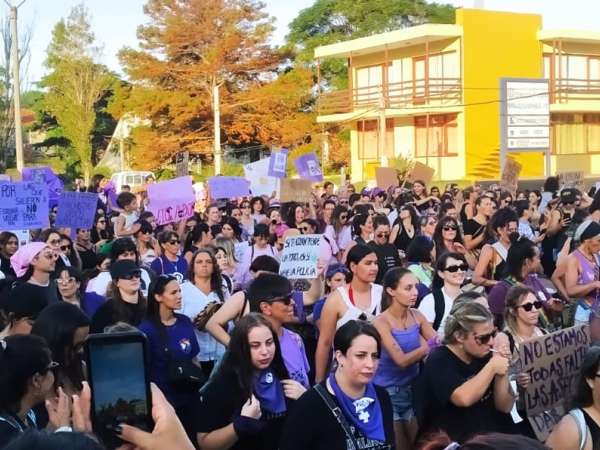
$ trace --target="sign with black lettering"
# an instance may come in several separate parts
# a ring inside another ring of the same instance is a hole
[[[45,228],[48,224],[48,217],[49,213],[48,202],[48,187],[46,184],[27,182],[20,182],[12,183],[2,182],[0,185],[0,230],[26,229]]]
[[[289,279],[312,279],[317,278],[317,265],[322,235],[302,235],[300,236],[289,236],[285,241],[280,264],[279,274]]]

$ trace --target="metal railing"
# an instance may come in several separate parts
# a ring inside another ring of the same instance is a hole
[[[563,103],[575,100],[585,100],[600,101],[600,79],[596,80],[590,79],[559,78],[551,80],[551,92],[550,99],[551,103]]]

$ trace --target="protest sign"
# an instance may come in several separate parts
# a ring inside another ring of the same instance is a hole
[[[513,195],[516,195],[518,184],[519,175],[522,168],[522,165],[513,159],[507,158],[503,167],[501,176],[500,185],[501,188],[509,192]]]
[[[279,274],[289,279],[313,279],[317,277],[317,266],[320,250],[321,235],[312,235],[290,236],[285,239],[283,250],[280,262]]]
[[[561,420],[565,413],[565,408],[562,406],[558,406],[550,409],[540,414],[534,416],[528,417],[528,419],[535,434],[540,442],[545,442],[555,425]]]
[[[302,179],[293,179],[285,178],[281,180],[281,189],[280,202],[288,202],[309,203],[312,199],[311,181]]]
[[[530,375],[531,382],[524,394],[523,398],[528,417],[538,415],[553,408],[568,404],[574,391],[583,357],[590,344],[590,338],[587,326],[581,325],[565,329],[523,342],[519,350],[519,372],[524,372]]]
[[[157,224],[160,225],[173,222],[177,222],[190,217],[194,214],[195,196],[192,186],[192,181],[191,177],[187,176],[148,185],[148,194],[149,202],[148,209],[152,212],[156,219]]]
[[[177,153],[176,158],[176,177],[181,177],[189,175],[189,152],[187,151]]]
[[[0,230],[26,229],[45,228],[48,224],[49,207],[48,204],[48,188],[46,184],[26,182],[8,183],[4,182],[0,184]]]
[[[28,229],[24,229],[26,230],[10,230],[11,232],[17,236],[18,242],[19,247],[20,247],[29,243],[30,239],[30,233]]]
[[[318,161],[317,156],[314,152],[305,154],[299,157],[295,161],[295,165],[297,170],[300,177],[305,179],[317,182],[323,181],[323,174]]]
[[[41,167],[24,167],[22,171],[22,182],[30,182],[43,184],[47,184],[49,206],[52,207],[57,206],[60,195],[64,189],[64,184],[53,171],[50,167],[45,166]]]
[[[376,170],[376,185],[380,188],[386,190],[391,186],[398,186],[398,176],[396,168],[384,167],[377,167]]]
[[[573,171],[571,172],[567,172],[559,173],[558,175],[560,187],[561,189],[570,188],[575,188],[583,192],[584,186],[584,171]]]
[[[208,182],[210,193],[210,197],[213,199],[219,199],[239,197],[244,197],[249,195],[249,181],[243,177],[231,176],[217,176],[209,178]]]
[[[257,196],[263,196],[261,195],[271,196],[274,192],[278,192],[279,188],[279,179],[274,177],[268,176],[270,158],[266,158],[249,164],[244,165],[245,178],[250,182],[250,188],[252,195]]]
[[[74,230],[78,228],[91,229],[93,225],[98,203],[98,195],[94,193],[74,192],[63,192],[60,197],[58,203],[58,210],[55,225],[59,227],[68,227]]]
[[[427,185],[432,179],[436,170],[420,162],[415,161],[407,175],[407,181],[414,182],[418,180],[423,181]]]
[[[272,152],[269,159],[269,166],[268,175],[272,177],[282,178],[286,177],[287,164],[288,156],[288,149],[280,149],[282,150]]]

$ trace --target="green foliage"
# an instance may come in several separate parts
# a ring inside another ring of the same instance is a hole
[[[303,10],[290,24],[290,32],[287,37],[287,45],[296,52],[296,63],[312,65],[314,60],[314,49],[319,46],[394,30],[424,23],[454,23],[454,8],[450,5],[431,3],[424,0],[316,0],[312,6]],[[329,58],[321,62],[321,73],[323,78],[339,89],[347,86],[346,61],[339,59]]]

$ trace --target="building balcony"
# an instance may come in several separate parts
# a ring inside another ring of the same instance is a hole
[[[550,102],[554,104],[559,104],[563,103],[585,101],[600,102],[600,79],[584,79],[563,78],[559,79],[552,79],[550,82],[550,87],[551,93],[550,98]]]
[[[317,102],[318,114],[323,115],[342,114],[351,113],[357,110],[376,110],[384,107],[388,109],[402,109],[415,107],[436,106],[434,107],[460,105],[462,98],[462,80],[458,78],[430,78],[426,80],[412,80],[401,82],[389,83],[382,85],[360,87],[351,89],[337,90],[320,94]]]

